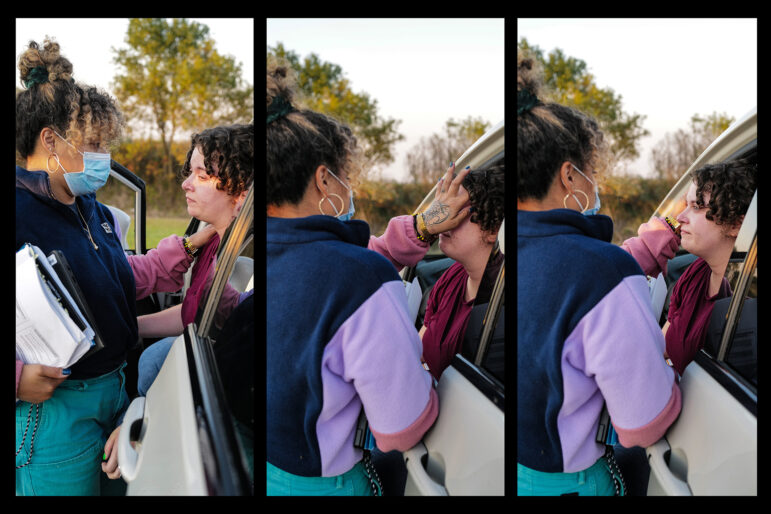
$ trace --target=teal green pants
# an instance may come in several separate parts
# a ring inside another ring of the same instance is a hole
[[[267,462],[267,496],[372,496],[372,490],[362,462],[358,462],[352,469],[345,473],[334,477],[306,477],[289,474]]]
[[[50,399],[40,404],[37,414],[37,429],[33,436],[35,430],[36,406],[22,401],[16,407],[16,495],[85,495],[92,496],[125,494],[125,483],[122,479],[110,480],[101,469],[105,441],[120,422],[129,402],[125,387],[124,364],[114,371],[96,378],[81,380],[67,379],[60,384]]]
[[[615,485],[606,458],[600,458],[595,464],[583,471],[572,473],[551,473],[536,471],[517,463],[517,496],[552,496],[576,494],[580,496],[615,496]]]

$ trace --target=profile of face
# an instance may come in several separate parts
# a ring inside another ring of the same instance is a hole
[[[75,145],[71,142],[63,139],[52,130],[44,130],[41,136],[45,146],[51,154],[55,153],[59,160],[58,166],[56,160],[53,155],[49,155],[49,160],[48,165],[53,173],[57,165],[62,173],[67,173],[80,172],[84,171],[84,155],[80,152],[107,153],[106,149],[102,148],[100,144],[90,143]]]
[[[187,210],[189,215],[207,223],[217,226],[223,224],[227,224],[236,211],[237,199],[226,192],[216,187],[220,181],[217,177],[208,175],[204,163],[204,157],[197,146],[193,151],[190,161],[190,175],[183,181],[182,186],[186,196]]]
[[[693,254],[700,257],[712,254],[715,249],[724,247],[728,244],[732,245],[738,231],[738,227],[728,228],[721,225],[717,225],[715,221],[706,218],[706,214],[709,209],[710,193],[703,193],[704,207],[697,206],[696,184],[692,182],[685,196],[685,208],[675,219],[680,223],[681,235],[681,244],[684,249]]]

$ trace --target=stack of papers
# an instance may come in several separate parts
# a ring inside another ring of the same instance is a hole
[[[64,285],[52,266],[56,261],[54,256],[49,260],[37,246],[26,244],[16,253],[16,358],[28,364],[40,364],[65,368],[70,367],[88,352],[94,344],[95,332],[68,290]]]

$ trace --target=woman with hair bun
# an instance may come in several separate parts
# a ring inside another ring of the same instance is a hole
[[[46,255],[55,249],[63,252],[93,313],[105,346],[99,351],[75,364],[68,370],[17,361],[17,416],[16,495],[96,495],[109,493],[100,465],[105,441],[120,419],[128,404],[124,372],[126,353],[137,341],[135,280],[120,243],[112,229],[115,220],[108,208],[96,201],[94,192],[107,181],[110,170],[109,147],[118,140],[125,122],[113,99],[95,88],[76,83],[72,77],[72,63],[61,55],[58,43],[47,39],[42,47],[33,41],[21,56],[18,65],[25,90],[16,96],[16,147],[19,156],[26,161],[25,168],[16,167],[16,248],[28,242],[41,248]],[[115,493],[125,492],[125,484],[118,484]]]
[[[518,50],[517,115],[517,282],[517,486],[519,495],[603,495],[624,494],[624,484],[614,460],[612,447],[595,441],[601,414],[605,404],[622,447],[647,446],[660,439],[679,413],[682,400],[673,370],[663,360],[664,337],[651,313],[647,280],[633,257],[612,243],[612,220],[596,212],[601,208],[596,179],[607,151],[605,139],[596,121],[577,110],[544,100],[540,87],[542,80],[535,60]]]

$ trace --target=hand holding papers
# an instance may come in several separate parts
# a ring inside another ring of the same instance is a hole
[[[54,256],[47,258],[37,246],[26,244],[16,253],[16,358],[28,364],[41,364],[50,366],[68,368],[89,352],[95,344],[94,340],[98,338],[87,315],[87,307],[82,298],[73,277],[60,278],[54,268],[67,272]],[[102,346],[100,339],[98,347]]]

